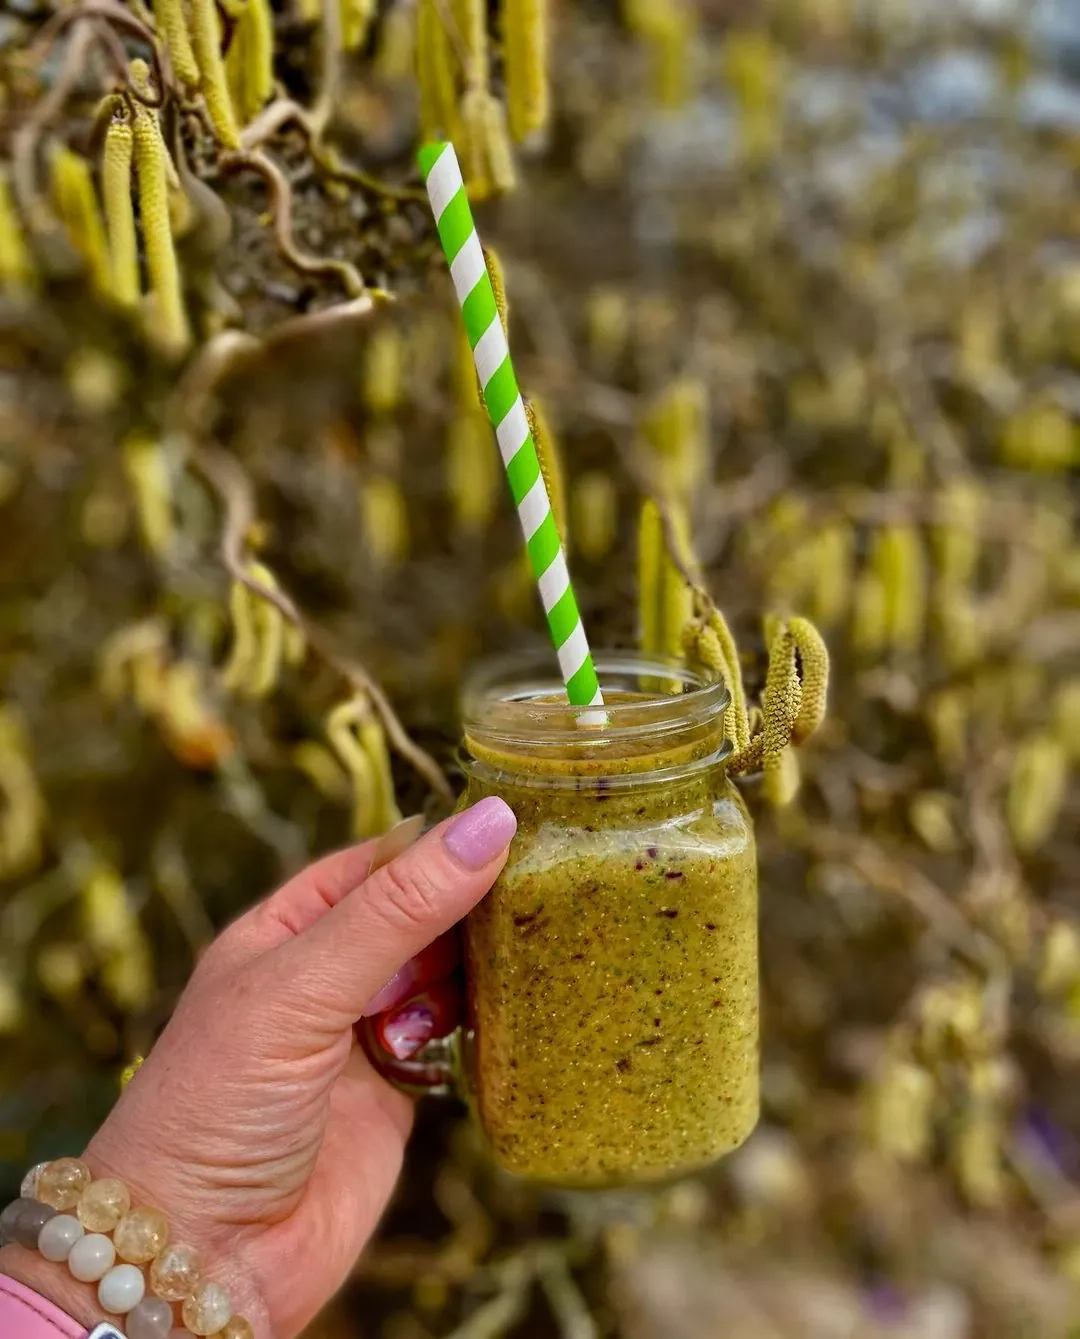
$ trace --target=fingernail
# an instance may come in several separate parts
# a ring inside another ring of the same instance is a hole
[[[516,818],[507,804],[498,796],[489,796],[456,817],[446,830],[443,840],[446,848],[455,859],[469,871],[478,871],[488,864],[506,848],[516,831]]]
[[[379,1025],[380,1037],[386,1050],[398,1060],[409,1059],[431,1039],[435,1030],[435,1019],[431,1010],[421,1005],[411,1005],[397,1013],[391,1015]]]
[[[425,821],[422,813],[404,818],[382,836],[373,850],[368,872],[368,876],[394,859],[416,841],[423,829]]]
[[[416,975],[411,961],[397,971],[383,987],[374,995],[365,1009],[362,1016],[366,1017],[386,1011],[402,1000],[407,999],[416,983]]]

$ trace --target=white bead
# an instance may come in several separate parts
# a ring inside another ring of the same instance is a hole
[[[73,1214],[58,1214],[42,1226],[38,1239],[38,1250],[45,1259],[58,1264],[67,1260],[75,1244],[84,1234],[83,1226]]]
[[[145,1291],[145,1278],[142,1270],[132,1264],[123,1263],[110,1269],[101,1280],[98,1289],[98,1299],[103,1309],[111,1314],[124,1315],[131,1311],[143,1298]]]
[[[114,1266],[116,1257],[115,1248],[111,1239],[103,1234],[88,1234],[75,1242],[67,1261],[71,1274],[80,1281],[88,1283],[98,1282]]]
[[[36,1198],[36,1192],[40,1175],[49,1162],[41,1162],[33,1167],[25,1176],[22,1181],[20,1193],[23,1198]]]

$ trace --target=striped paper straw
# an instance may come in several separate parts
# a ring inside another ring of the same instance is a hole
[[[419,159],[442,247],[449,265],[488,415],[494,428],[570,703],[577,706],[604,704],[570,579],[563,550],[524,406],[511,363],[509,349],[454,148],[447,142],[430,144],[420,150]]]

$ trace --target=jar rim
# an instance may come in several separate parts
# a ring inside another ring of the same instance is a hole
[[[553,654],[547,649],[507,654],[481,661],[467,677],[461,701],[465,735],[482,736],[485,743],[514,751],[536,745],[573,747],[574,751],[659,742],[669,735],[719,724],[731,700],[724,679],[704,667],[690,667],[677,660],[630,650],[597,650],[593,657],[602,692],[609,695],[649,681],[673,684],[679,689],[624,701],[605,701],[604,708],[569,706]]]

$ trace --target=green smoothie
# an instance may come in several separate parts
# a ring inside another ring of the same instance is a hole
[[[567,1186],[598,1187],[664,1179],[706,1165],[744,1140],[756,1123],[758,1105],[757,881],[752,826],[741,799],[723,772],[717,721],[651,731],[647,722],[639,730],[615,728],[610,742],[567,745],[568,733],[546,727],[516,745],[492,747],[479,731],[465,739],[472,758],[467,802],[498,792],[515,810],[519,826],[504,873],[465,924],[470,1019],[466,1064],[475,1109],[498,1163],[523,1176]],[[609,698],[609,705],[638,700],[626,694]]]

